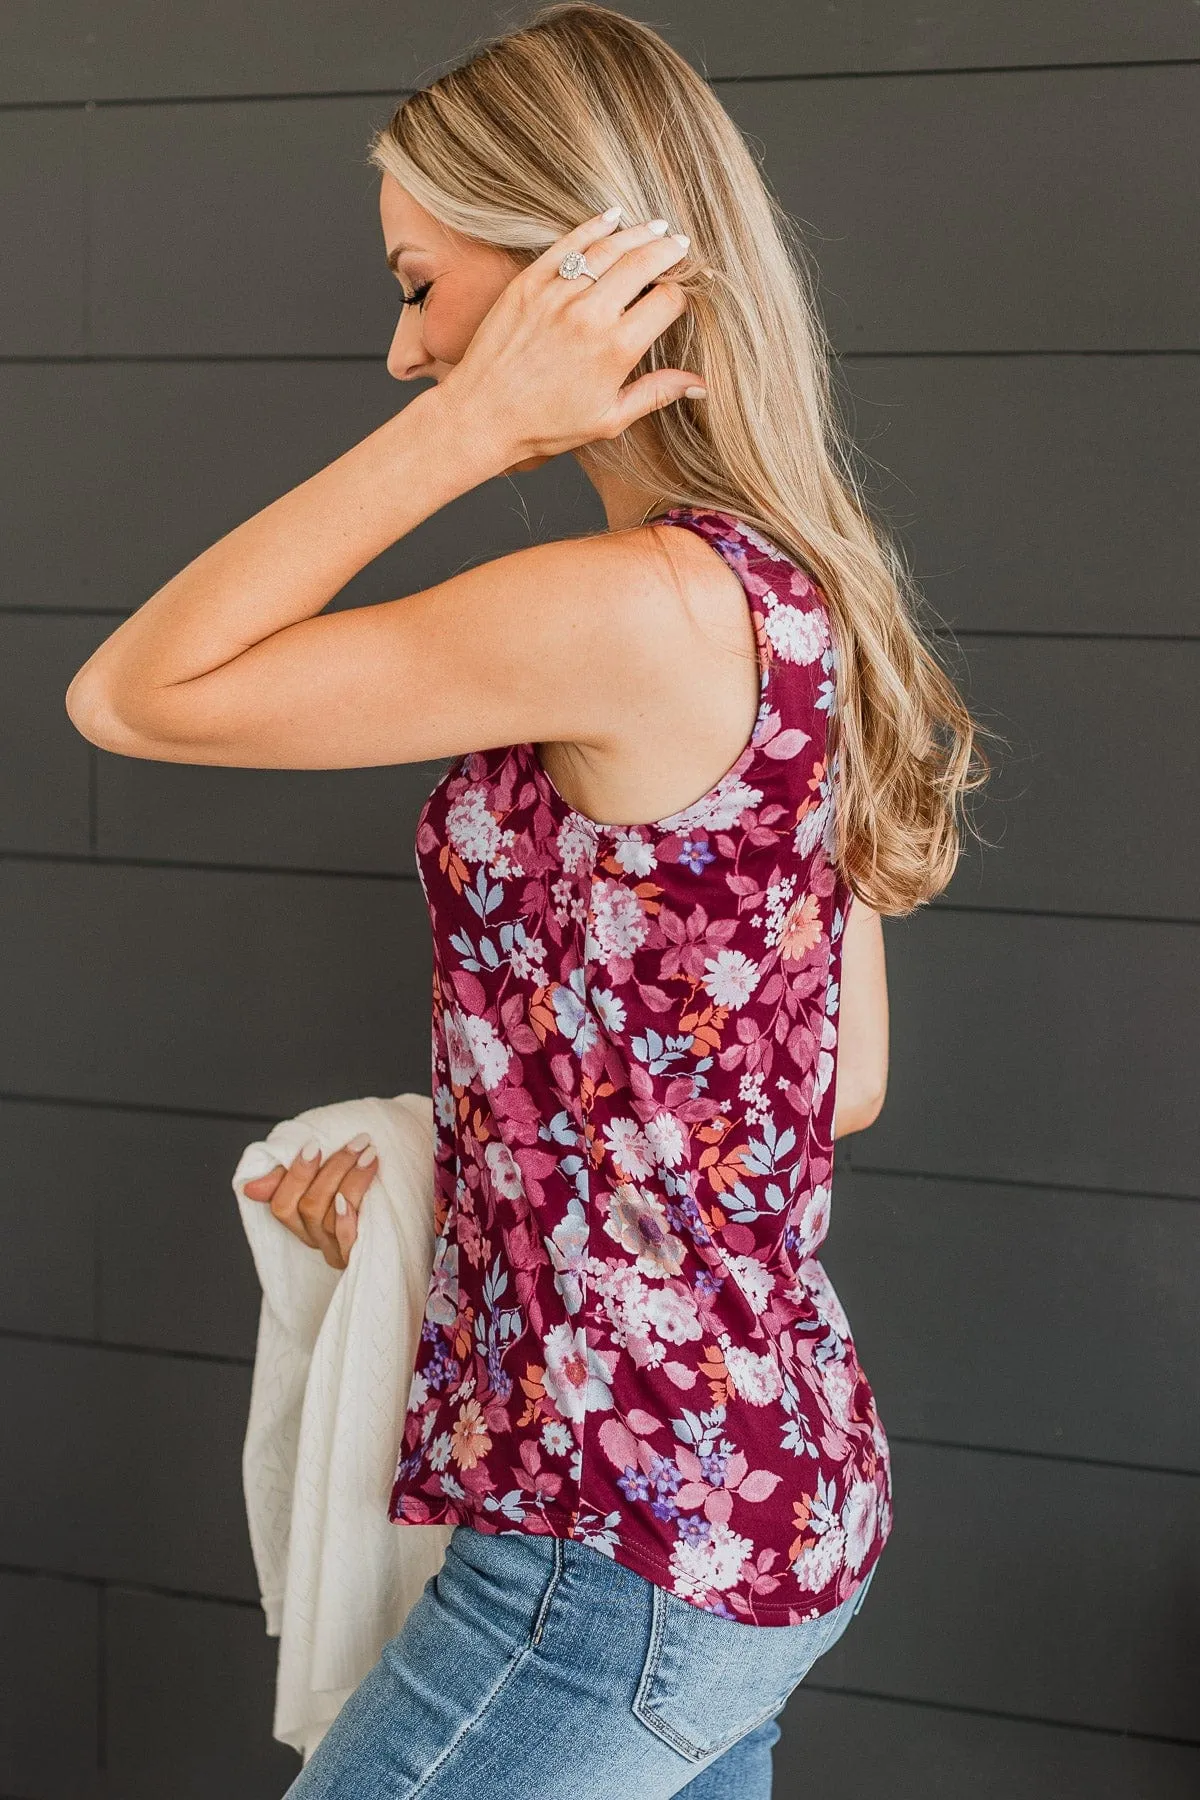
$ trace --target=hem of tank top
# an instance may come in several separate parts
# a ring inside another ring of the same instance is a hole
[[[528,754],[537,779],[569,817],[580,821],[595,831],[617,835],[645,831],[668,837],[688,828],[679,824],[684,815],[714,798],[745,758],[747,769],[751,766],[764,716],[763,702],[771,672],[770,648],[761,640],[756,620],[754,624],[759,692],[758,706],[750,738],[718,779],[697,798],[659,819],[626,823],[598,821],[574,807],[566,800],[542,764],[533,741],[524,741],[517,747]],[[670,510],[675,513],[731,519],[736,525],[745,523],[723,509],[678,507]],[[747,606],[753,617],[754,599],[745,583],[741,582]],[[679,527],[707,540],[706,534],[692,525],[681,523]],[[669,512],[647,522],[652,523],[672,519]],[[734,568],[727,558],[721,557],[727,567]]]
[[[551,1524],[561,1522],[563,1529],[546,1532],[530,1531],[527,1527],[495,1524],[496,1516],[480,1508],[470,1509],[470,1516],[447,1520],[444,1515],[451,1510],[460,1515],[466,1511],[461,1503],[446,1497],[439,1506],[425,1495],[415,1495],[432,1510],[429,1519],[417,1521],[391,1515],[391,1522],[401,1525],[462,1523],[492,1535],[512,1534],[539,1537],[556,1537],[591,1548],[586,1535],[571,1527],[578,1513],[555,1506],[544,1506],[537,1515]],[[793,1622],[787,1615],[800,1612],[807,1619],[815,1619],[837,1609],[860,1590],[891,1535],[891,1523],[876,1543],[875,1554],[864,1561],[856,1586],[844,1597],[809,1609],[795,1603],[764,1601],[757,1603],[753,1622],[732,1616],[735,1623],[783,1626]],[[670,1579],[670,1562],[622,1543],[611,1552],[612,1559],[702,1611],[715,1611],[676,1591]],[[597,1550],[597,1554],[610,1555],[610,1550]]]

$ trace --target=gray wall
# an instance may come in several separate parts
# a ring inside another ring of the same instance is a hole
[[[1171,1800],[1200,1792],[1200,1414],[1196,1405],[1198,912],[1194,725],[1200,682],[1185,436],[1197,400],[1195,244],[1199,19],[1190,1],[759,0],[747,7],[665,0],[652,17],[715,81],[789,208],[807,223],[860,440],[937,614],[959,633],[976,705],[1010,743],[983,828],[996,847],[967,861],[944,902],[887,930],[894,1004],[893,1088],[880,1123],[841,1154],[829,1258],[895,1446],[898,1524],[867,1609],[788,1709],[777,1793],[935,1800]],[[427,1087],[427,931],[409,843],[434,767],[307,774],[158,767],[93,751],[69,726],[61,700],[69,676],[123,615],[214,539],[367,433],[404,398],[382,368],[394,313],[364,143],[398,96],[493,22],[487,6],[175,6],[68,0],[0,9],[0,385],[4,424],[1,626],[4,1256],[0,1262],[0,1795],[13,1800],[267,1800],[297,1765],[269,1736],[274,1649],[258,1610],[239,1481],[258,1297],[228,1180],[241,1146],[276,1119],[323,1100]],[[534,538],[602,522],[568,458],[561,465],[469,495],[363,573],[337,605],[394,596]]]

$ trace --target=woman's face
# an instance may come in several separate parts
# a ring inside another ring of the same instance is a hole
[[[521,266],[504,251],[472,241],[435,220],[395,179],[385,173],[381,182],[380,209],[385,255],[404,293],[418,296],[418,303],[402,305],[387,359],[388,373],[401,382],[428,377],[438,382],[459,362],[483,318]]]
[[[460,235],[434,218],[389,174],[381,179],[380,210],[385,256],[404,294],[419,296],[414,303],[402,305],[386,362],[389,373],[400,382],[429,377],[437,383],[460,361],[484,316],[522,265],[504,251]],[[550,459],[541,455],[513,465],[514,470],[532,470]]]

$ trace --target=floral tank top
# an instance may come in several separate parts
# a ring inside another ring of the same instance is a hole
[[[833,643],[824,595],[799,565],[749,525],[726,513],[676,506],[659,519],[699,533],[739,574],[754,622],[761,699],[750,743],[713,789],[653,824],[598,824],[566,804],[528,743],[459,756],[420,811],[415,848],[434,944],[432,1064],[436,1250],[388,1515],[398,1523],[467,1523],[480,1530],[551,1534],[588,1544],[697,1606],[745,1623],[789,1625],[833,1610],[865,1581],[892,1527],[889,1447],[841,1305],[817,1255],[829,1225],[841,941],[851,894],[832,864],[832,780],[825,739],[835,696]]]

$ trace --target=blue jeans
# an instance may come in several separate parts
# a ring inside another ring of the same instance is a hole
[[[805,1624],[750,1626],[701,1609],[583,1543],[516,1532],[488,1534],[460,1525],[452,1534],[444,1563],[287,1791],[286,1800],[634,1800],[768,1800],[773,1746],[780,1734],[775,1716],[816,1660],[840,1637],[865,1595],[865,1586],[834,1611]]]

